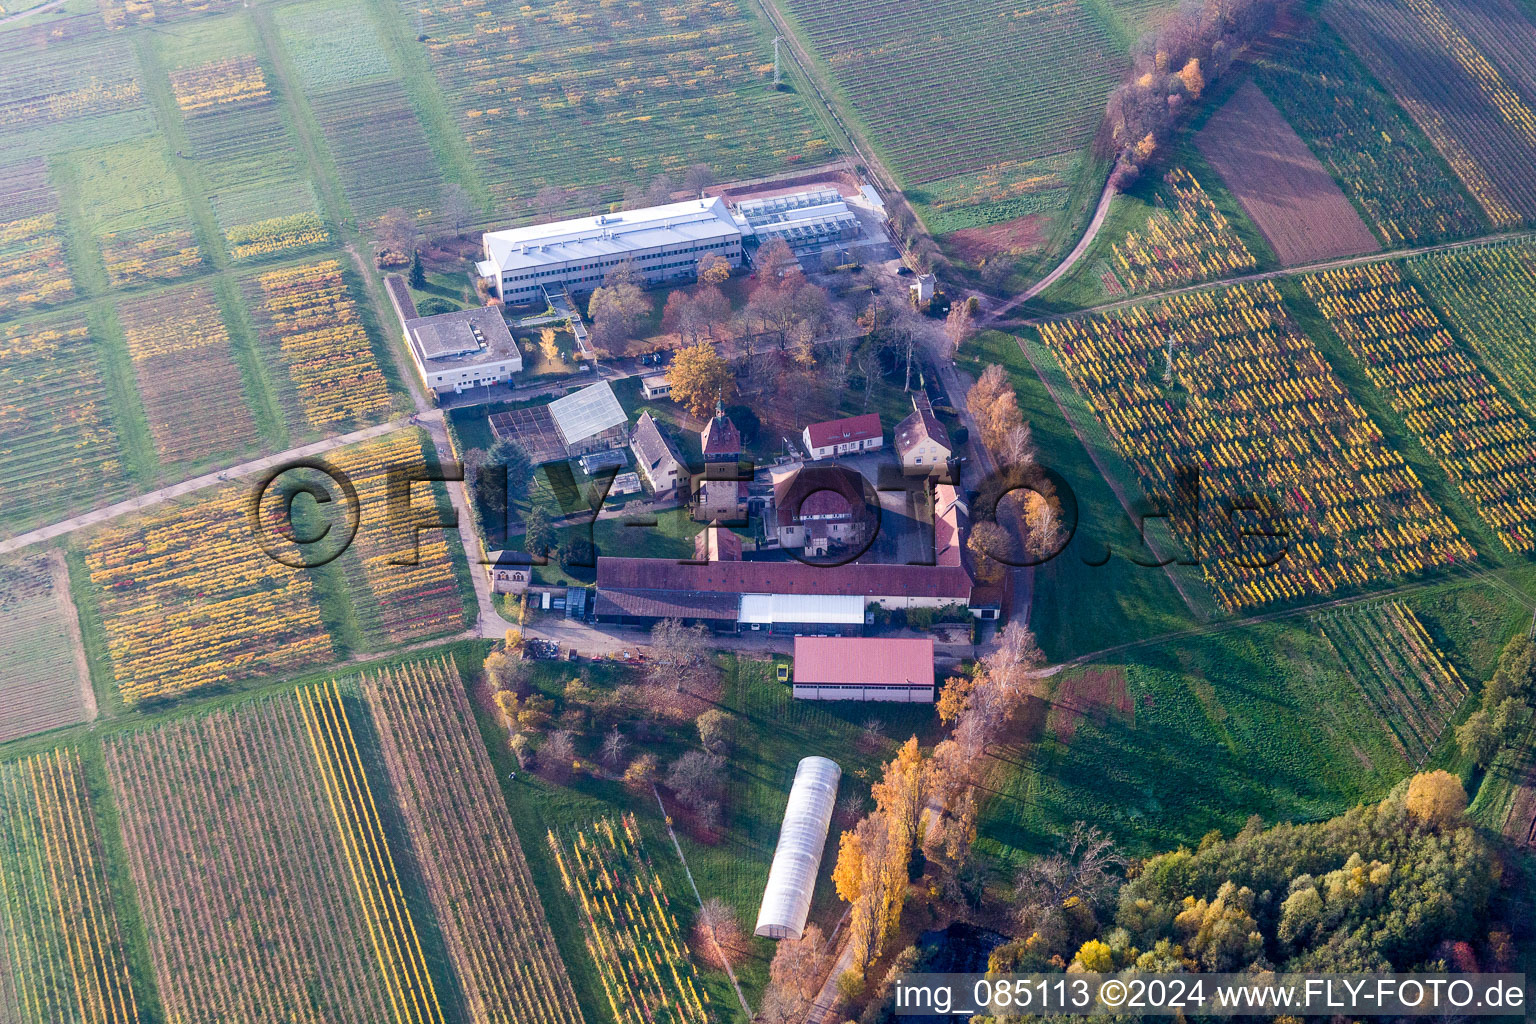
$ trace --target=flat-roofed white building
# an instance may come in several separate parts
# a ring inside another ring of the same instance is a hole
[[[522,356],[498,308],[483,307],[405,320],[404,326],[411,355],[425,383],[437,394],[460,393],[475,388],[510,382],[513,375],[523,369]]]
[[[482,278],[491,279],[494,292],[505,302],[518,303],[539,299],[545,290],[589,291],[601,285],[605,275],[616,265],[631,261],[647,284],[693,278],[698,260],[707,253],[716,253],[735,266],[741,265],[743,229],[731,215],[724,198],[712,197],[655,207],[491,232],[483,236],[484,259],[476,265]]]
[[[866,623],[865,601],[858,595],[809,594],[802,595],[780,594],[743,594],[738,614],[738,629],[784,633],[808,632],[817,633],[846,633],[860,631]]]
[[[802,938],[835,805],[841,770],[837,763],[825,757],[811,756],[801,760],[797,766],[754,934],[777,939]]]

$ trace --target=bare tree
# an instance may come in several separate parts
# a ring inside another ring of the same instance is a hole
[[[879,355],[875,346],[866,344],[860,346],[855,349],[853,360],[862,378],[863,384],[863,408],[867,411],[872,394],[874,384],[880,371]]]
[[[648,187],[645,196],[648,206],[658,206],[667,204],[672,201],[672,194],[675,190],[675,184],[669,176],[663,173],[653,178]]]
[[[611,769],[615,769],[622,763],[629,744],[616,725],[605,737],[601,751],[602,761]]]
[[[565,190],[553,185],[546,185],[538,190],[533,199],[533,205],[540,217],[546,220],[551,220],[568,207],[570,199]]]
[[[1037,452],[1032,437],[1032,430],[1028,423],[1020,423],[1004,431],[999,448],[998,455],[1005,466],[1020,469],[1027,468],[1035,462]]]
[[[1061,517],[1058,499],[1054,496],[1031,491],[1026,494],[1024,500],[1024,516],[1026,527],[1027,549],[1032,558],[1043,560],[1054,556],[1061,545]]]
[[[723,757],[700,750],[693,750],[684,753],[669,766],[666,777],[666,784],[686,806],[699,811],[706,804],[717,799],[723,787],[726,762]]]
[[[701,625],[690,627],[675,619],[664,619],[652,628],[649,659],[645,667],[645,678],[648,685],[677,691],[705,689],[717,679],[718,673],[706,628]]]
[[[953,304],[945,322],[945,335],[950,342],[953,350],[958,350],[972,332],[975,314],[975,298]]]
[[[715,183],[716,177],[714,169],[708,163],[696,163],[689,168],[683,179],[683,188],[692,196],[697,196],[710,186]]]
[[[474,214],[474,207],[467,190],[457,183],[450,183],[444,190],[441,205],[442,220],[451,226],[456,237],[462,237],[464,226],[472,221]]]
[[[857,344],[857,340],[851,330],[841,329],[847,325],[838,324],[832,327],[829,339],[820,346],[818,367],[824,380],[837,392],[841,392],[847,388],[852,368],[852,355]]]
[[[1031,861],[1019,874],[1015,887],[1015,908],[1021,924],[1027,931],[1040,928],[1045,918],[1060,913],[1063,905],[1074,897],[1091,909],[1102,908],[1116,893],[1126,861],[1115,849],[1111,837],[1079,820],[1063,839],[1060,851]]]
[[[538,751],[538,761],[541,771],[553,781],[563,782],[569,778],[576,758],[575,748],[571,732],[564,730],[558,730],[549,734]]]
[[[376,227],[379,241],[383,248],[409,256],[416,251],[419,238],[419,228],[415,217],[402,208],[396,207],[387,210],[377,218]]]
[[[735,911],[720,898],[711,898],[703,903],[695,923],[693,950],[703,957],[706,962],[719,969],[724,969],[729,961],[729,957],[744,945],[744,937]]]
[[[762,1018],[765,1024],[787,1024],[805,1019],[813,1001],[819,993],[822,976],[826,972],[828,951],[820,926],[808,924],[799,939],[788,938],[780,940],[770,967],[770,984],[763,1001]]]

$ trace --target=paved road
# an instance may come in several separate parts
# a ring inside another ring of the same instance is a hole
[[[481,638],[502,639],[508,630],[516,628],[516,624],[503,618],[495,605],[491,583],[482,563],[488,557],[475,528],[465,481],[451,481],[445,484],[457,518],[457,527],[465,555],[468,561],[471,579],[476,595],[478,611],[476,630]],[[452,462],[454,458],[442,412],[437,410],[415,417],[427,430],[433,442],[440,463]]]
[[[393,420],[388,422],[332,437],[221,470],[214,471],[90,511],[53,524],[22,533],[0,542],[0,554],[7,554],[130,514],[140,512],[165,502],[203,489],[254,475],[299,458],[317,456],[343,446],[374,438],[410,426],[407,420]]]
[[[940,349],[938,342],[930,342],[930,356],[939,377],[939,381],[957,418],[967,431],[970,450],[975,454],[969,475],[962,473],[961,485],[974,487],[984,479],[996,472],[996,462],[981,440],[981,434],[965,403],[967,393],[972,382],[958,370],[949,353]],[[1026,566],[1010,569],[1011,596],[1010,619],[1026,626],[1029,624],[1033,600],[1034,568]],[[942,345],[947,345],[949,340],[943,339]]]
[[[851,967],[854,951],[852,942],[845,939],[827,978],[812,1005],[806,1019],[807,1024],[834,1024],[837,1018],[836,1011],[841,1000],[838,988],[838,980]]]
[[[590,623],[565,618],[561,612],[539,613],[524,629],[528,637],[551,640],[563,650],[575,649],[584,657],[606,657],[624,651],[641,651],[649,646],[649,633],[641,629]],[[760,657],[792,654],[794,637],[751,631],[739,634],[728,633],[711,636],[711,646],[718,650],[739,652]],[[976,648],[970,643],[948,643],[935,640],[936,662],[942,670],[958,666],[961,660],[976,657]],[[912,631],[898,635],[933,635]]]

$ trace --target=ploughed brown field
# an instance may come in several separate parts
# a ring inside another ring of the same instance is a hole
[[[1196,138],[1202,155],[1220,175],[1275,252],[1281,263],[1288,266],[1378,251],[1378,241],[1328,173],[1266,96],[1249,81],[1214,115]]]
[[[945,236],[944,245],[958,259],[976,263],[1001,254],[1022,253],[1042,243],[1045,239],[1048,218],[1039,214],[1032,214],[990,226],[960,229]]]

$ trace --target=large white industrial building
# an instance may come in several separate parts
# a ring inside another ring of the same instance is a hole
[[[514,304],[536,301],[558,291],[587,292],[601,285],[609,270],[622,263],[632,262],[648,285],[693,278],[699,260],[707,253],[717,253],[734,266],[742,265],[744,239],[753,238],[762,243],[778,237],[797,248],[856,237],[862,230],[858,219],[835,188],[820,189],[742,200],[733,209],[723,197],[711,197],[654,207],[491,232],[483,236],[484,258],[476,267],[502,301]]]
[[[797,767],[754,933],[775,939],[802,938],[835,805],[841,770],[837,763],[825,757],[811,756],[801,760]]]
[[[730,212],[724,199],[714,197],[648,208],[486,233],[483,238],[484,260],[476,264],[482,278],[492,279],[494,292],[506,303],[521,303],[539,299],[545,291],[589,291],[601,285],[607,272],[621,263],[632,262],[647,283],[693,278],[699,260],[707,253],[717,253],[734,266],[741,265],[743,229]]]

